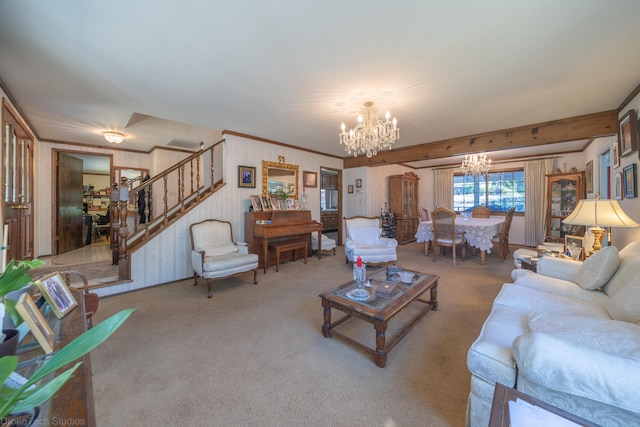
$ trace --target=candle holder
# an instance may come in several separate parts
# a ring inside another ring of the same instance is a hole
[[[364,264],[359,267],[355,264],[353,266],[353,277],[357,284],[357,288],[351,291],[349,296],[353,299],[363,301],[369,299],[370,295],[369,291],[363,288],[363,284],[366,279],[366,267]]]

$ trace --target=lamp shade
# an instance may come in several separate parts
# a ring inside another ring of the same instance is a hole
[[[563,223],[573,225],[616,227],[636,227],[640,225],[629,217],[622,209],[616,200],[604,199],[581,199],[578,203],[572,213],[562,221]]]

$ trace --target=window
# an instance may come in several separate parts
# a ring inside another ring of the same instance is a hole
[[[507,171],[491,172],[486,175],[471,176],[458,174],[454,176],[453,188],[454,194],[454,210],[458,212],[472,209],[480,205],[488,206],[492,212],[507,212],[511,207],[516,206],[515,212],[524,213],[525,195],[524,170],[511,170]]]

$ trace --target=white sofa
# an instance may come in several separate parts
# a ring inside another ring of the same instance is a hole
[[[621,426],[640,425],[640,242],[634,242],[619,251],[614,247],[605,247],[582,263],[573,260],[545,257],[538,261],[537,272],[517,269],[512,272],[513,283],[504,284],[493,303],[492,309],[482,328],[479,336],[468,351],[467,365],[472,377],[467,410],[467,426],[487,427],[495,384],[498,382],[603,426]]]

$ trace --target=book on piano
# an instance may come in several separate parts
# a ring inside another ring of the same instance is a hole
[[[258,224],[270,224],[273,222],[270,220],[256,220],[255,223]]]

